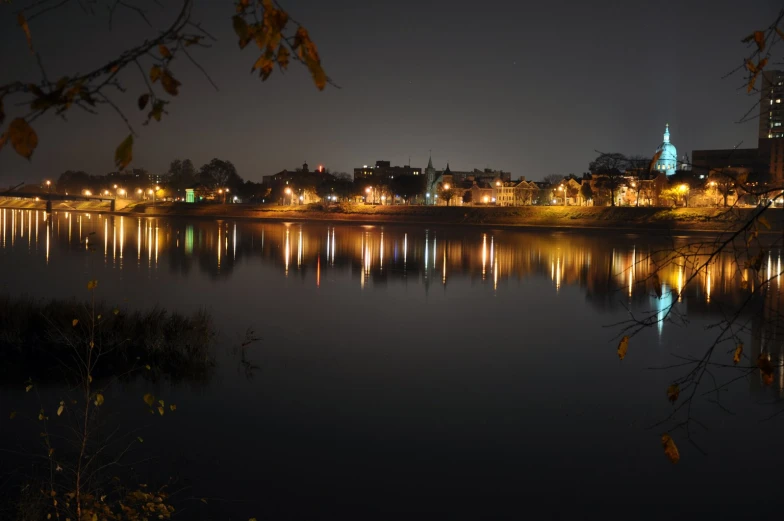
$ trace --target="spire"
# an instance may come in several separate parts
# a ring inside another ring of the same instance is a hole
[[[667,122],[665,129],[664,137],[664,141],[665,143],[669,143],[670,141],[670,134],[669,129],[669,125]]]
[[[429,160],[427,168],[429,169],[433,169],[432,158],[432,153],[429,157]]]
[[[446,168],[444,172],[446,174],[450,174],[451,172],[449,165],[449,163],[448,162]]]

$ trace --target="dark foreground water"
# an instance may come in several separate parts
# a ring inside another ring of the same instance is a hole
[[[728,258],[721,258],[695,280],[675,306],[691,320],[687,328],[664,322],[633,338],[625,361],[616,356],[618,328],[605,327],[638,312],[663,310],[692,273],[674,265],[661,272],[665,296],[658,300],[644,280],[652,271],[644,256],[670,242],[645,236],[578,232],[543,233],[473,228],[439,228],[155,219],[60,213],[47,220],[42,212],[0,210],[0,294],[88,298],[87,280],[98,279],[98,297],[131,309],[157,306],[186,313],[206,307],[220,329],[216,374],[207,383],[153,384],[137,381],[113,388],[105,399],[110,423],[141,430],[146,441],[128,456],[144,482],[157,484],[176,477],[183,518],[262,519],[736,519],[777,514],[784,457],[782,420],[759,421],[776,411],[783,375],[777,371],[773,388],[763,388],[757,376],[741,379],[720,395],[729,415],[702,397],[692,411],[708,429],[692,430],[706,456],[689,444],[682,429],[672,432],[683,458],[674,466],[663,455],[658,438],[667,427],[647,428],[670,412],[664,389],[684,370],[654,371],[647,368],[679,362],[672,355],[700,354],[714,337],[706,328],[744,298],[744,291]],[[16,427],[6,412],[35,406],[22,388],[0,385],[0,442],[13,445]],[[738,334],[752,350],[769,350],[778,361],[781,345],[752,339],[765,333],[753,310],[742,317],[748,329]],[[140,396],[149,391],[177,405],[177,412],[152,420]],[[236,352],[250,327],[261,340],[247,348],[247,358],[259,368],[247,375]],[[779,251],[772,251],[763,269],[780,270]],[[0,494],[13,493],[11,482],[0,479]],[[719,348],[724,361],[731,361],[732,344]],[[737,376],[731,368],[716,373],[719,380]],[[778,281],[767,288],[778,302]],[[206,506],[186,498],[210,497]],[[47,389],[52,399],[64,390]]]

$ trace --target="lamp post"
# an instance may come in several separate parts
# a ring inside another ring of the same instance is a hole
[[[51,182],[50,180],[46,180],[45,184],[46,184],[48,191],[49,194],[51,194]]]
[[[292,191],[290,187],[286,187],[285,190],[286,195],[290,196],[290,205],[291,203],[291,197]]]
[[[366,202],[369,198],[371,203],[372,205],[372,197],[371,192],[372,194],[372,189],[371,187],[367,187],[365,191],[368,195],[366,197]]]
[[[155,191],[152,189],[151,188],[148,192],[152,197],[152,205],[154,208],[155,204]]]

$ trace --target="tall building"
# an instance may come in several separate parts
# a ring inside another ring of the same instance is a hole
[[[769,165],[768,171],[772,182],[781,183],[784,179],[784,71],[772,70],[761,73],[759,130],[758,145],[760,160]]]
[[[666,124],[665,131],[663,137],[663,141],[659,146],[656,151],[658,158],[655,165],[655,169],[660,172],[664,172],[667,176],[675,174],[678,162],[676,147],[670,142],[669,124]]]

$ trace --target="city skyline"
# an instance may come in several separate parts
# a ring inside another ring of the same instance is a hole
[[[307,162],[346,172],[378,159],[424,167],[432,150],[433,163],[442,169],[448,162],[463,169],[498,168],[534,180],[549,174],[583,173],[596,150],[651,155],[661,140],[661,128],[668,122],[680,151],[754,146],[758,123],[734,124],[757,99],[746,95],[741,76],[720,79],[744,57],[743,36],[769,23],[779,8],[773,1],[746,7],[728,1],[710,4],[714,16],[709,38],[699,37],[704,5],[671,6],[669,32],[656,31],[659,4],[641,4],[611,10],[609,2],[588,7],[567,1],[564,6],[538,6],[534,11],[492,3],[481,13],[440,4],[401,3],[369,11],[358,3],[346,0],[322,5],[311,1],[283,4],[312,33],[328,75],[341,87],[318,92],[303,69],[295,68],[285,75],[276,73],[264,84],[248,73],[254,56],[237,48],[230,21],[230,7],[197,2],[194,14],[219,39],[215,46],[195,55],[221,89],[216,93],[198,70],[186,62],[176,62],[174,69],[183,84],[164,121],[145,127],[133,120],[138,133],[132,166],[164,172],[173,158],[191,158],[197,165],[219,156],[233,161],[244,178],[260,182],[262,176]],[[68,123],[45,117],[37,126],[40,142],[30,164],[7,149],[0,153],[0,184],[35,182],[71,169],[97,174],[113,171],[113,151],[128,131],[117,115],[107,112],[99,116],[74,113]],[[36,45],[53,76],[86,69],[137,40],[138,21],[129,15],[115,22],[114,32],[76,8],[31,25]],[[41,74],[13,17],[4,17],[0,36],[8,61],[0,83],[20,78],[33,81]],[[492,27],[491,43],[477,45],[472,26]],[[57,38],[63,21],[78,30],[64,42]],[[121,105],[136,120],[135,96],[127,95]],[[154,22],[168,20],[168,13],[155,12]],[[107,35],[116,36],[124,45],[106,43]],[[618,23],[629,18],[641,20],[639,26]],[[134,79],[129,77],[129,91],[134,92]]]

